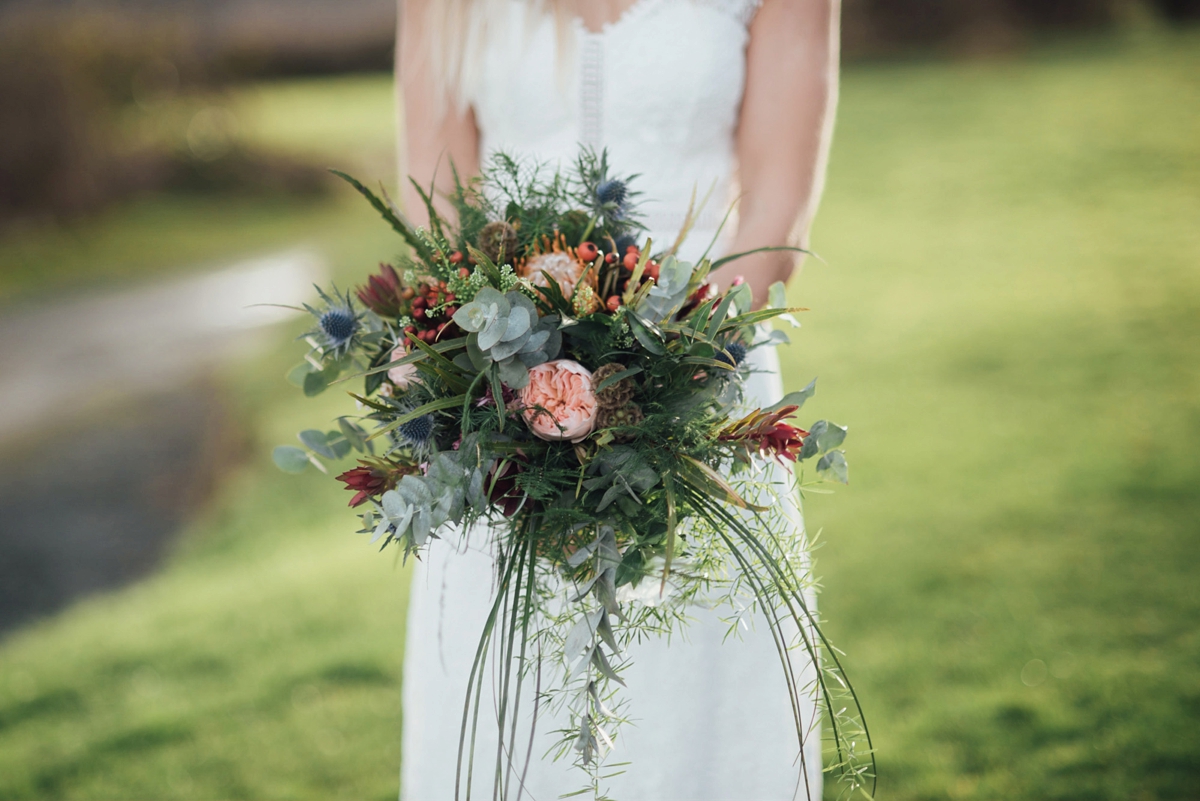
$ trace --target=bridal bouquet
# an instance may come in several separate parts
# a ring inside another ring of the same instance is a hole
[[[558,756],[575,756],[596,790],[601,763],[626,706],[615,698],[629,642],[685,626],[689,602],[728,603],[731,625],[753,610],[768,620],[792,694],[799,740],[808,736],[796,700],[807,692],[820,698],[826,711],[830,766],[851,789],[868,786],[874,768],[858,704],[808,605],[805,543],[786,518],[797,465],[814,461],[817,478],[847,481],[843,428],[823,420],[804,429],[792,422],[815,384],[763,408],[743,408],[750,351],[787,337],[762,325],[775,318],[793,322],[780,284],[771,288],[769,308],[753,311],[747,284],[719,293],[707,277],[736,256],[687,262],[675,256],[691,223],[668,248],[643,239],[629,180],[610,177],[606,155],[584,151],[568,175],[497,155],[475,182],[454,181],[452,225],[419,186],[431,223],[418,229],[389,201],[344,175],[391,225],[408,247],[395,265],[385,265],[354,292],[322,291],[306,341],[311,349],[289,378],[310,396],[351,378],[365,382],[351,394],[358,408],[337,420],[336,430],[303,430],[299,447],[277,447],[274,460],[288,472],[355,454],[358,464],[339,475],[372,540],[416,557],[451,532],[490,543],[496,555],[497,593],[480,641],[464,703],[458,792],[469,798],[488,655],[499,665],[494,710],[505,759],[487,774],[495,797],[506,797],[520,771],[516,738],[520,702],[536,681],[535,703],[557,705],[573,724],[561,733]],[[788,655],[795,648],[819,667],[816,686],[801,686]]]

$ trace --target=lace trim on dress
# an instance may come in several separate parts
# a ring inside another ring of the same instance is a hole
[[[699,0],[704,4],[731,15],[744,25],[748,27],[762,4],[762,0]]]

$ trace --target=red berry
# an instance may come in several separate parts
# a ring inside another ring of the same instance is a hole
[[[450,255],[449,260],[451,264],[458,264],[462,262],[463,258],[463,254],[459,251],[455,251]]]
[[[638,253],[641,251],[637,245],[629,245],[626,249],[626,254],[633,253]]]
[[[598,249],[594,243],[590,242],[583,242],[577,250],[579,256],[586,262],[590,262],[596,259],[598,255]]]
[[[627,252],[623,260],[623,265],[626,269],[631,271],[635,269],[640,257],[636,252]]]
[[[620,296],[614,295],[607,298],[606,305],[607,309],[611,312],[616,312],[621,304]]]
[[[459,308],[455,306],[449,306],[445,309],[445,313],[447,317],[452,318]]]
[[[617,261],[617,257],[615,253],[609,253],[605,255],[605,263],[609,264],[613,264]]]
[[[412,316],[417,319],[426,319],[426,309],[422,307],[416,307],[414,302],[414,307],[412,312]]]
[[[415,310],[424,308],[428,305],[427,298],[418,296],[412,300],[412,308]]]
[[[464,267],[459,269],[458,273],[459,277],[464,279],[469,277],[471,274],[470,270]]]
[[[409,325],[404,328],[404,333],[409,334],[414,334],[415,336],[417,330],[415,326]]]
[[[660,275],[660,268],[658,264],[654,262],[647,263],[647,265],[642,275],[657,281]]]

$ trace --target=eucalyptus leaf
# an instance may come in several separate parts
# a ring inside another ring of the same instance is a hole
[[[498,364],[500,380],[506,385],[513,389],[522,389],[528,385],[530,379],[528,367],[514,357]]]
[[[335,454],[335,459],[339,460],[343,459],[348,455],[352,448],[351,443],[344,437],[339,434],[335,438],[331,438],[327,440],[329,446]]]
[[[530,335],[528,331],[525,332],[510,340],[502,340],[490,349],[486,355],[493,360],[499,362],[514,356],[523,349],[530,339]]]
[[[787,333],[777,329],[772,329],[768,335],[766,343],[774,345],[791,345],[791,340]]]
[[[768,293],[768,302],[767,307],[774,309],[788,309],[787,305],[786,288],[783,282],[776,282],[770,286]],[[801,327],[799,321],[789,312],[780,315],[778,319],[788,322],[793,328],[797,328]]]
[[[327,434],[321,431],[311,429],[300,432],[298,436],[301,442],[308,448],[315,453],[326,458],[335,460],[339,458],[334,450],[329,446]]]
[[[313,367],[306,361],[297,365],[287,373],[286,380],[291,384],[299,388],[303,388],[305,384],[305,380],[308,375],[313,372]]]
[[[366,433],[363,429],[344,417],[337,420],[341,432],[350,446],[360,453],[366,451]]]
[[[593,663],[601,673],[607,678],[619,684],[623,687],[628,686],[620,677],[611,666],[600,647],[596,647],[592,653],[592,657]]]
[[[485,352],[489,351],[499,342],[507,329],[507,324],[505,319],[497,316],[489,319],[477,335],[477,343],[480,349]]]
[[[835,450],[828,453],[818,462],[817,467],[818,474],[826,478],[830,478],[843,484],[848,484],[848,465],[843,451]]]
[[[287,473],[298,474],[304,472],[309,463],[307,452],[294,446],[277,446],[273,452],[273,461],[279,469]]]
[[[768,305],[772,308],[787,308],[786,287],[782,281],[777,281],[770,286],[768,290]]]
[[[322,372],[318,371],[308,372],[304,377],[302,386],[305,397],[313,397],[318,395],[325,391],[328,387],[328,382]]]
[[[523,307],[518,306],[511,309],[507,317],[506,328],[501,338],[501,342],[510,342],[528,334],[537,315],[532,315]]]
[[[840,426],[834,423],[828,423],[818,438],[818,442],[819,450],[823,453],[838,447],[844,442],[848,431],[846,427]]]
[[[594,612],[584,616],[575,624],[565,638],[564,655],[569,661],[582,653],[594,640],[594,634],[605,614],[603,609],[599,609]]]
[[[814,395],[817,380],[815,377],[810,383],[801,390],[787,394],[780,401],[762,411],[769,413],[777,411],[786,406],[790,406],[794,405],[798,409],[804,405],[806,401]]]

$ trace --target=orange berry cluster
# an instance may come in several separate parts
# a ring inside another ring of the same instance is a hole
[[[626,288],[632,274],[641,258],[641,253],[638,245],[629,245],[624,255],[619,258],[617,254],[613,253],[606,254],[604,260],[607,265],[619,265],[623,276],[616,286],[617,292],[623,292]],[[649,259],[645,265],[642,275],[642,282],[652,280],[657,281],[660,274],[660,266],[658,262]],[[611,312],[616,312],[623,302],[620,294],[615,294],[608,297],[604,306]]]

